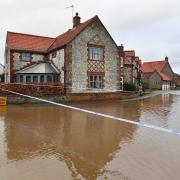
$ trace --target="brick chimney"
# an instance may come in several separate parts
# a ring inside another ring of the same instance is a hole
[[[124,47],[122,43],[120,47],[119,45],[119,50],[122,51],[124,51]]]
[[[167,60],[169,59],[166,55],[165,60],[165,61],[169,61]]]
[[[81,19],[78,14],[77,12],[75,16],[73,19],[73,28],[81,24]]]

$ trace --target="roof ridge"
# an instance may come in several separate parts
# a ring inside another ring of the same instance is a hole
[[[58,39],[59,38],[64,36],[62,35],[66,35],[66,33],[68,33],[72,32],[72,33],[78,28],[83,25],[87,23],[87,25],[81,30],[80,31],[80,32],[75,35],[75,37],[69,39],[69,41],[67,43],[71,42],[77,35],[78,37],[78,34],[82,32],[87,26],[88,28],[89,23],[95,19],[99,17],[96,15],[95,16],[87,20],[82,23],[81,23],[77,26],[71,29],[70,29],[56,37],[54,40],[54,42],[49,46],[50,47],[46,50],[49,51],[53,49],[55,48],[53,48],[51,49],[51,48],[53,45]]]
[[[163,62],[167,62],[164,60],[160,60],[156,61],[157,60],[153,61],[143,62],[143,64],[146,63],[150,63]]]
[[[56,39],[68,32],[75,30],[77,27],[88,22],[89,21],[90,21],[96,17],[99,17],[97,15],[87,20],[82,23],[81,22],[78,26],[71,29],[69,29],[55,38]]]
[[[126,50],[123,52],[133,52],[131,51],[135,52],[135,50]]]
[[[7,31],[7,35],[8,33],[15,34],[23,35],[30,36],[39,37],[43,38],[56,39],[56,38],[46,36],[36,35],[32,34],[22,33],[17,32]]]

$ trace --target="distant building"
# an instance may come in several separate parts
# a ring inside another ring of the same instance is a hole
[[[119,47],[119,52],[121,59],[121,78],[123,82],[122,84],[126,82],[127,83],[135,85],[136,89],[140,85],[142,76],[141,65],[141,61],[139,57],[135,55],[135,50],[131,50],[127,51],[124,50],[124,46],[122,45],[120,46]]]
[[[174,73],[172,69],[168,60],[168,57],[165,57],[165,60],[160,61],[144,62],[142,66],[142,69],[144,81],[146,88],[153,89],[159,89],[168,90],[172,87],[170,86],[174,86],[173,80],[174,78]]]
[[[180,88],[180,75],[179,74],[175,74],[174,76],[174,80],[175,88]]]
[[[66,88],[72,89],[72,91],[76,91],[80,89],[86,89],[91,88],[109,90],[115,91],[120,89],[120,82],[121,74],[119,49],[115,42],[98,17],[98,15],[82,23],[77,12],[76,15],[73,19],[73,28],[55,38],[45,37],[25,34],[9,32],[7,34],[5,57],[5,82],[32,83],[44,83],[59,82],[63,83]],[[134,58],[133,64],[135,62]]]

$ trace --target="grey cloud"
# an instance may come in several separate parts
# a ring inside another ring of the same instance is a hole
[[[179,52],[180,46],[180,39],[179,35],[180,29],[180,25],[178,24],[180,16],[180,2],[177,0],[115,0],[108,1],[100,0],[85,0],[87,1],[79,0],[27,0],[0,0],[0,21],[1,25],[0,34],[0,61],[3,62],[3,57],[6,34],[6,30],[35,34],[55,37],[72,27],[71,10],[65,8],[73,3],[75,6],[75,11],[78,11],[83,21],[95,15],[99,15],[104,25],[106,26],[110,33],[118,44],[123,43],[127,49],[135,49],[138,55],[145,61],[150,60],[162,59],[166,55],[170,56],[171,62],[180,61],[180,56]],[[176,71],[180,73],[180,69],[178,65],[174,66]]]

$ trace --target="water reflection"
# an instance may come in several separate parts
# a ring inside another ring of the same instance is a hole
[[[160,126],[163,127],[168,127],[169,115],[169,114],[171,110],[171,106],[173,103],[173,96],[169,94],[164,94],[163,92],[163,94],[147,99],[141,101],[141,115],[140,120],[147,123]]]
[[[35,158],[37,156],[47,156],[54,155],[57,159],[65,161],[67,166],[71,172],[72,177],[77,177],[79,174],[86,179],[94,179],[104,171],[104,166],[113,159],[114,154],[119,150],[123,142],[130,142],[133,137],[133,134],[136,128],[135,126],[128,125],[98,117],[87,114],[51,106],[37,106],[9,106],[7,111],[5,124],[6,126],[7,154],[8,161],[12,162],[17,161]],[[111,112],[116,112],[120,113],[117,107],[115,106],[111,108]],[[108,106],[106,106],[102,109],[109,110]]]

